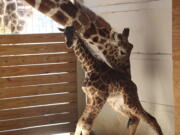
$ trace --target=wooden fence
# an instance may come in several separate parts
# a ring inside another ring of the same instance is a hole
[[[76,66],[76,60],[73,52],[67,49],[64,43],[64,39],[63,34],[57,33],[53,34],[39,34],[17,35],[0,35],[0,135],[51,135],[56,133],[69,132],[73,131],[75,127],[75,123],[77,119],[77,101]]]

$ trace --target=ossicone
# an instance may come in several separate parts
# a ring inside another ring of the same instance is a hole
[[[124,29],[122,33],[123,38],[127,40],[128,40],[130,29],[128,28],[124,28]]]

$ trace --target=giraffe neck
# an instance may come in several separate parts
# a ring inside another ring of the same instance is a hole
[[[73,22],[76,17],[78,12],[78,8],[69,0],[24,0],[36,9],[44,14],[45,14],[54,20],[58,23],[64,26],[72,25]]]
[[[78,2],[73,3],[69,0],[23,0],[25,1],[38,10],[44,14],[48,16],[58,23],[64,26],[65,27],[70,26],[74,26],[74,27],[78,33],[80,33],[81,38],[86,40],[88,43],[93,44],[105,44],[106,41],[111,38],[111,36],[115,33],[112,29],[110,25],[102,18]]]
[[[85,72],[85,73],[96,72],[98,71],[98,67],[100,64],[101,66],[103,62],[102,62],[98,60],[90,53],[85,44],[85,42],[84,42],[80,39],[78,39],[74,44],[72,48],[73,48],[75,54],[78,60],[81,64],[83,69]]]
[[[112,68],[112,60],[109,59],[110,52],[116,52],[117,55],[121,55],[119,51],[121,47],[117,44],[119,44],[119,40],[115,40],[114,36],[115,37],[117,37],[118,33],[113,30],[109,23],[107,23],[104,19],[97,15],[92,11],[84,6],[78,2],[73,3],[69,0],[23,0],[27,2],[32,6],[44,14],[45,14],[51,18],[59,24],[60,24],[66,27],[69,26],[73,26],[80,37],[83,40],[88,44],[90,52],[92,53],[94,57],[99,56],[100,60],[105,62],[106,64]],[[119,56],[117,57],[113,55],[113,59],[115,59],[119,58]],[[107,49],[109,45],[110,49]]]

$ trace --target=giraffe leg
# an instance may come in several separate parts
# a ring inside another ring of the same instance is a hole
[[[135,104],[136,106],[129,107],[131,114],[135,115],[136,117],[143,120],[149,125],[150,125],[150,126],[157,134],[158,135],[163,135],[163,133],[160,126],[155,118],[156,117],[154,117],[144,110],[140,103],[139,99],[138,101],[134,101],[137,103]]]
[[[135,116],[131,116],[128,121],[128,123],[129,135],[135,135],[137,128],[139,124],[140,119]]]
[[[92,96],[94,97],[88,97],[86,106],[82,115],[78,121],[75,133],[75,135],[90,135],[94,119],[95,119],[101,110],[105,102],[105,100],[100,98],[101,97],[95,96],[96,97]]]
[[[129,85],[131,87],[125,87],[127,88],[123,91],[121,92],[123,93],[124,105],[126,109],[131,115],[135,116],[140,119],[141,119],[147,123],[156,133],[158,135],[163,135],[163,133],[160,126],[156,120],[155,118],[145,111],[140,102],[139,99],[137,92],[137,88],[135,84],[131,83],[133,84]]]
[[[158,135],[163,135],[163,133],[160,126],[157,121],[156,118],[149,114],[148,112],[144,111],[141,115],[140,117],[150,125],[154,130],[157,134]]]
[[[136,130],[139,124],[140,119],[137,117],[133,115],[123,108],[124,107],[119,104],[121,102],[120,99],[119,97],[119,99],[112,102],[108,102],[112,107],[115,111],[124,116],[128,118],[129,118],[127,126],[129,131],[129,135],[135,135]]]
[[[75,31],[75,30],[73,26],[69,26],[64,29],[59,28],[59,29],[62,33],[63,31],[66,39],[67,48],[68,46],[70,48],[74,43],[75,38],[76,40]]]

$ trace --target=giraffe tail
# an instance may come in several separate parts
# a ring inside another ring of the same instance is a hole
[[[163,133],[160,126],[157,121],[155,117],[154,117],[150,114],[144,110],[142,113],[141,112],[139,118],[140,118],[145,121],[149,126],[150,124],[150,127],[152,127],[158,135],[163,135]]]

